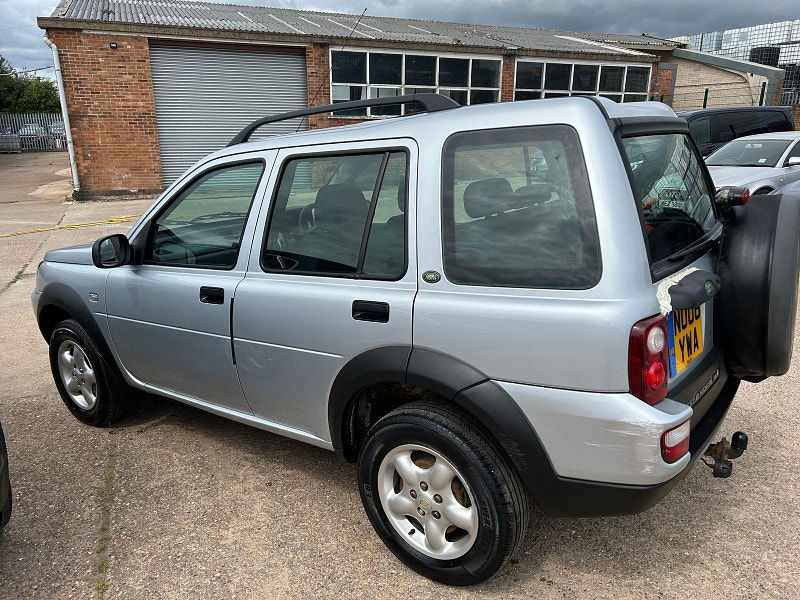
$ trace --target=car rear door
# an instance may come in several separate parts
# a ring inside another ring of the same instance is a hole
[[[232,303],[236,287],[244,277],[255,220],[247,217],[257,214],[265,183],[276,152],[249,153],[245,158],[219,160],[188,176],[165,201],[155,208],[134,236],[134,244],[144,246],[142,264],[125,266],[111,270],[107,282],[107,317],[113,345],[125,369],[137,379],[157,392],[177,395],[247,413],[251,412],[240,387],[233,362],[230,325]]]
[[[239,378],[247,400],[257,416],[278,426],[284,434],[330,441],[326,403],[335,377],[348,362],[373,348],[393,346],[410,347],[412,339],[412,307],[417,288],[416,252],[413,237],[416,192],[417,146],[411,139],[392,140],[315,146],[281,150],[270,186],[271,206],[260,215],[246,277],[238,287],[233,316],[233,341]]]
[[[710,274],[711,287],[706,286],[704,295],[695,307],[681,310],[671,309],[667,316],[669,359],[668,371],[669,397],[694,406],[693,424],[700,419],[716,395],[710,393],[707,404],[702,402],[704,392],[723,378],[722,357],[714,342],[714,304],[716,263],[711,252],[712,244],[702,245],[703,240],[714,238],[720,230],[713,204],[713,186],[700,159],[685,133],[662,133],[653,135],[638,135],[622,138],[623,157],[629,161],[632,189],[642,212],[653,283],[653,292],[662,302],[669,301],[669,287],[685,275],[698,270]],[[699,250],[692,251],[699,244]]]

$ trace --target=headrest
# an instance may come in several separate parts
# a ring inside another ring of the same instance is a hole
[[[465,189],[463,198],[465,212],[471,218],[477,218],[497,214],[509,209],[513,198],[513,190],[508,180],[504,178],[487,178],[470,183]]]
[[[406,207],[405,201],[407,188],[405,177],[399,186],[398,185],[397,201],[399,209],[401,213],[405,213]]]
[[[356,185],[349,183],[325,185],[317,191],[314,209],[315,224],[324,229],[328,226],[337,227],[353,222],[359,222],[363,225],[369,210],[369,203],[365,198],[363,193]]]
[[[512,204],[509,208],[523,208],[537,205],[550,199],[551,195],[551,186],[546,183],[540,182],[527,185],[517,189],[514,193]]]

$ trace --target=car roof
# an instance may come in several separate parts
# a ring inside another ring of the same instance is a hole
[[[758,134],[740,137],[731,141],[754,140],[765,140],[786,141],[790,141],[800,139],[800,131],[783,131],[779,132],[775,132]]]
[[[657,102],[617,103],[607,98],[570,97],[482,104],[392,118],[374,119],[350,125],[342,118],[342,126],[310,130],[251,141],[224,148],[208,156],[203,161],[235,154],[310,145],[402,138],[423,139],[434,132],[438,135],[474,130],[531,125],[543,122],[567,124],[584,119],[599,119],[627,117],[675,117],[675,113],[667,105]]]
[[[791,110],[791,108],[787,106],[751,106],[749,107],[723,107],[699,109],[680,111],[676,113],[679,116],[684,118],[688,116],[729,112],[749,112],[776,111],[787,112]]]

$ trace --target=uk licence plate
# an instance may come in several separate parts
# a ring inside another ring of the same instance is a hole
[[[704,306],[690,309],[673,310],[668,317],[669,362],[670,377],[675,377],[703,351],[703,326]]]

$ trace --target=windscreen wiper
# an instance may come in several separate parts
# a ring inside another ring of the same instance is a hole
[[[714,227],[701,237],[695,243],[676,252],[666,257],[667,261],[677,261],[717,243],[721,237],[723,226],[721,223],[717,222]]]

